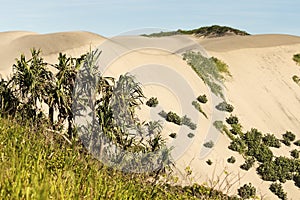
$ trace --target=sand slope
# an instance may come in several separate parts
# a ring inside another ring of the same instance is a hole
[[[20,57],[21,54],[25,54],[25,56],[29,58],[30,54],[30,49],[34,48],[42,50],[42,54],[46,61],[51,63],[56,62],[56,59],[59,52],[63,52],[73,56],[79,56],[87,52],[90,48],[94,48],[100,44],[104,39],[104,38],[96,34],[88,32],[68,32],[45,34],[39,34],[31,32],[17,31],[11,32],[4,32],[0,33],[0,73],[4,76],[11,74],[11,66],[15,63],[15,59]]]
[[[160,65],[172,67],[177,74],[181,74],[191,87],[195,95],[209,92],[201,80],[179,56],[170,52],[180,53],[194,45],[190,39],[203,46],[209,55],[218,57],[230,66],[232,78],[225,82],[227,100],[236,107],[234,112],[239,118],[246,131],[253,127],[265,132],[273,133],[279,137],[287,130],[294,132],[300,140],[300,114],[299,110],[300,100],[300,88],[292,81],[292,76],[296,74],[300,75],[300,67],[295,64],[292,59],[293,54],[300,52],[300,37],[285,35],[256,35],[252,36],[231,36],[219,38],[202,39],[190,37],[184,38],[168,37],[164,39],[154,39],[138,37],[134,38],[121,38],[112,42],[111,51],[106,55],[115,54],[122,54],[118,58],[110,62],[106,74],[116,76],[125,72],[134,70],[144,65]],[[211,96],[208,103],[203,108],[208,115],[208,120],[202,116],[197,121],[200,125],[196,132],[194,139],[187,143],[186,135],[178,137],[182,140],[174,144],[189,144],[184,147],[184,155],[179,155],[176,164],[176,170],[180,177],[180,183],[187,184],[196,181],[232,194],[236,193],[236,189],[241,185],[251,182],[258,189],[258,195],[267,199],[276,199],[275,195],[268,190],[270,183],[261,180],[253,168],[247,172],[240,170],[239,166],[244,162],[243,158],[235,152],[230,151],[227,147],[230,141],[225,135],[219,135],[216,139],[214,148],[203,157],[199,155],[213,120],[212,114],[214,109]],[[0,34],[0,73],[5,76],[11,72],[11,66],[16,58],[22,53],[29,54],[29,48],[33,47],[42,49],[45,59],[51,62],[55,61],[58,52],[62,51],[74,56],[78,56],[89,50],[90,46],[94,47],[104,42],[105,38],[95,34],[86,32],[76,32],[45,34],[40,34],[29,32],[6,32]],[[183,114],[184,106],[174,91],[160,85],[148,81],[143,88],[147,97],[158,96],[162,106],[167,110],[174,110],[179,114]],[[289,198],[296,199],[300,196],[300,192],[290,180],[283,186]],[[149,108],[143,107],[139,114],[143,118],[148,119],[154,116]],[[180,129],[177,125],[167,124],[164,132],[166,136],[171,132],[176,132]],[[289,148],[283,146],[274,154],[289,156]],[[233,154],[237,160],[236,164],[229,164],[225,161]],[[188,166],[192,167],[192,175],[186,176],[184,170]],[[158,77],[154,74],[144,74],[138,78],[153,78]],[[183,98],[190,106],[191,97],[185,94]],[[128,52],[126,48],[129,44],[138,50]],[[206,163],[207,158],[214,162],[210,167]],[[161,73],[159,77],[168,77],[170,75]],[[178,91],[185,91],[178,84]],[[177,87],[178,81],[171,82]],[[163,47],[167,47],[171,51],[167,51]],[[144,48],[152,44],[151,48]],[[167,142],[172,143],[169,137]]]

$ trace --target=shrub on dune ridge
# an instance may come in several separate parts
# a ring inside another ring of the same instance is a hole
[[[300,65],[300,54],[296,54],[293,56],[293,60],[299,65]]]

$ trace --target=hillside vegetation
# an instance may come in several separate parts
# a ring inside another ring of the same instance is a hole
[[[177,35],[194,35],[198,37],[202,37],[200,36],[207,37],[220,37],[228,35],[242,35],[240,36],[250,35],[249,33],[233,28],[225,26],[213,25],[212,26],[208,26],[202,27],[196,29],[188,30],[183,30],[179,29],[176,31],[165,32],[153,33],[148,35],[144,34],[143,36],[154,37],[159,37]]]

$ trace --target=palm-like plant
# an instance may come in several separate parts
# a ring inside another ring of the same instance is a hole
[[[20,60],[16,59],[17,63],[13,65],[13,76],[12,80],[16,86],[16,91],[21,102],[18,110],[22,113],[22,118],[26,117],[29,119],[33,117],[34,120],[37,116],[39,107],[38,103],[41,104],[47,101],[47,95],[50,88],[53,75],[47,68],[47,63],[45,63],[40,55],[41,51],[33,49],[31,51],[32,58],[27,61],[25,57],[22,53]]]
[[[19,102],[17,98],[15,97],[14,90],[11,83],[12,83],[12,81],[11,79],[7,81],[2,78],[1,77],[0,84],[0,112],[2,117],[10,115],[12,115],[14,116],[17,110],[17,109]]]

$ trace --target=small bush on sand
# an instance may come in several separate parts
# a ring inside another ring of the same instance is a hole
[[[293,56],[293,60],[299,65],[300,65],[300,54],[296,54]]]
[[[193,138],[195,135],[193,133],[189,133],[187,136],[190,138]]]
[[[205,104],[208,100],[205,94],[203,95],[201,95],[197,97],[197,100],[201,103]]]
[[[264,136],[262,140],[263,140],[263,143],[269,147],[281,148],[279,147],[281,147],[280,140],[275,137],[274,134],[268,134]]]
[[[209,159],[205,162],[209,165],[212,165],[213,162]]]
[[[226,162],[231,163],[235,163],[236,161],[235,157],[233,156],[232,156],[226,160],[228,161]]]
[[[279,198],[283,200],[286,200],[287,198],[287,193],[285,193],[282,187],[281,183],[272,183],[269,188],[270,190],[271,191]]]
[[[214,146],[214,142],[211,140],[205,143],[204,144],[203,146],[207,148],[212,148]]]
[[[255,163],[255,159],[253,157],[249,157],[251,158],[246,159],[245,163],[240,166],[240,168],[247,171],[252,167],[253,167],[254,163]]]
[[[171,133],[169,136],[172,138],[176,138],[177,134],[175,133]]]
[[[159,103],[157,98],[155,97],[151,97],[146,103],[147,106],[152,107],[156,107],[158,104]]]
[[[292,157],[294,157],[296,159],[300,158],[299,157],[299,151],[295,149],[290,152]]]
[[[225,111],[231,113],[234,109],[234,107],[230,104],[228,104],[228,103],[224,101],[224,102],[221,103],[216,106],[216,110],[217,109],[221,111]]]
[[[166,119],[168,122],[172,122],[178,125],[182,125],[182,121],[180,117],[175,113],[170,111],[170,112],[167,113]]]
[[[288,131],[284,134],[283,135],[283,139],[289,140],[290,142],[294,141],[296,137],[295,134],[291,133],[293,132]]]
[[[226,118],[226,122],[231,125],[232,124],[238,124],[239,121],[237,117],[232,115],[229,116],[231,117]]]
[[[298,140],[293,143],[297,146],[300,146],[300,140]]]
[[[196,101],[193,101],[192,104],[195,108],[197,110],[205,116],[205,118],[208,118],[206,114],[202,109],[200,104]]]
[[[238,194],[241,198],[245,199],[254,198],[256,194],[256,188],[251,185],[251,183],[247,184],[246,184],[239,188],[238,190]]]

